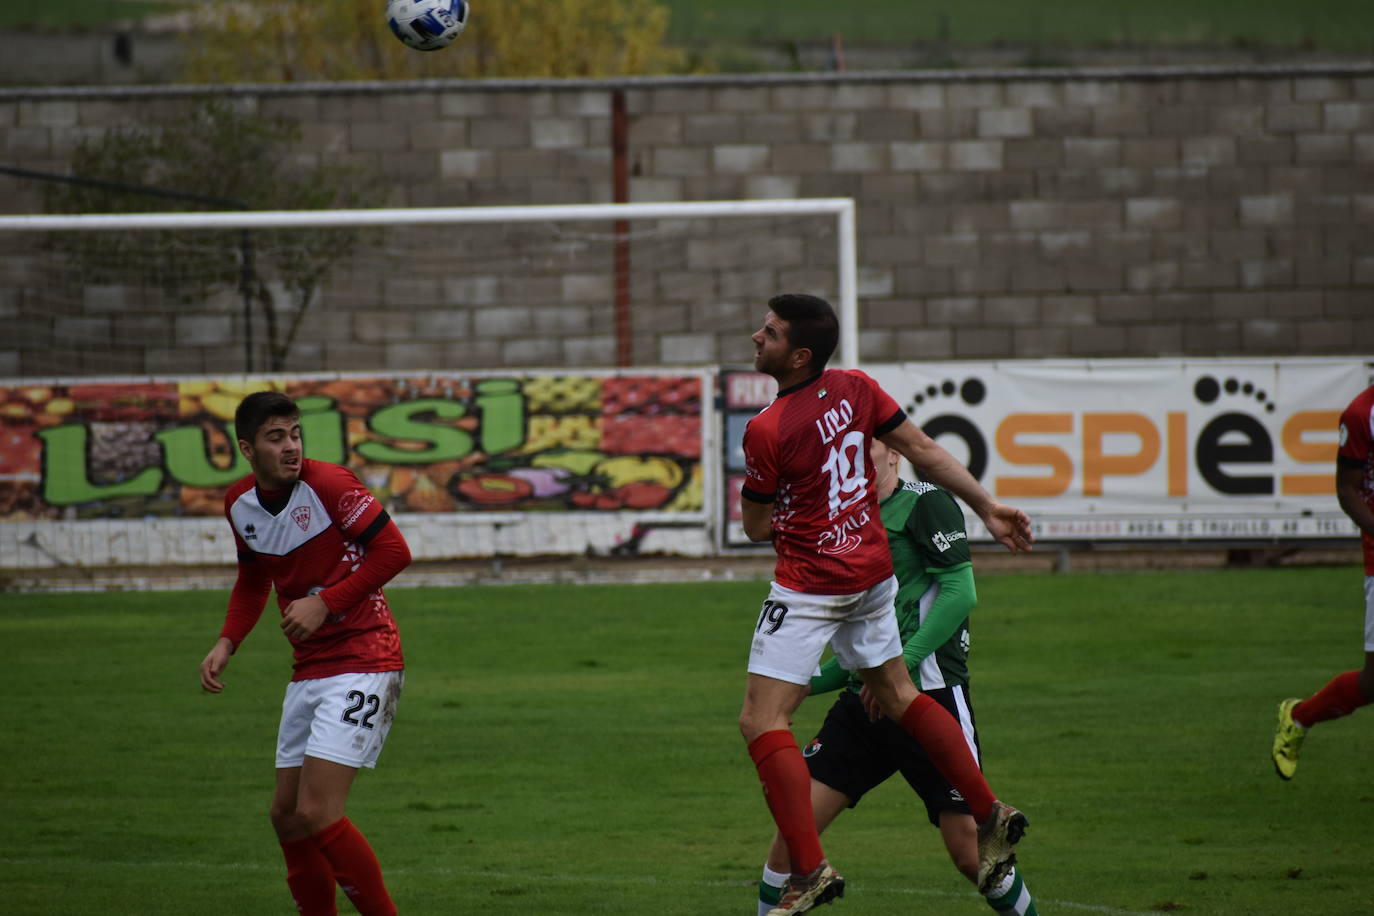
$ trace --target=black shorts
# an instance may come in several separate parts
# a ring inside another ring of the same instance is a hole
[[[830,709],[817,737],[804,748],[803,753],[813,778],[847,796],[853,808],[864,795],[898,771],[924,802],[931,824],[938,826],[942,812],[971,813],[962,796],[947,782],[927,756],[923,748],[898,725],[885,717],[871,722],[857,693],[845,689]],[[940,703],[973,736],[974,746],[979,747],[967,686],[956,686],[926,691],[930,697]],[[976,755],[981,762],[981,750]]]

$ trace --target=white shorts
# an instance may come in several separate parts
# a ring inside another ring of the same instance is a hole
[[[1364,639],[1364,651],[1369,652],[1374,652],[1374,576],[1366,576],[1364,580],[1364,589],[1366,604]]]
[[[894,576],[863,592],[844,595],[822,595],[799,592],[773,582],[757,622],[748,668],[749,672],[805,686],[817,671],[817,665],[828,642],[842,666],[850,671],[876,667],[902,654],[902,645],[893,602],[898,587]]]
[[[404,671],[344,674],[331,677],[294,681],[288,685],[284,699],[276,753],[276,768],[301,767],[306,755],[354,767],[374,768],[392,724],[404,680]]]

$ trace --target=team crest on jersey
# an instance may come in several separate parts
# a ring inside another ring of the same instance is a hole
[[[812,757],[821,750],[822,744],[818,739],[814,739],[803,749],[802,753],[803,757],[808,758]]]
[[[297,507],[291,511],[291,517],[301,529],[303,531],[308,531],[310,522],[311,514],[309,506],[302,505]]]

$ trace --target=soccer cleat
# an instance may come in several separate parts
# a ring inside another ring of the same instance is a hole
[[[1020,811],[999,801],[994,801],[991,813],[978,827],[978,843],[979,855],[978,886],[979,892],[985,894],[1003,881],[1017,860],[1013,849],[1024,835],[1028,826],[1028,820]]]
[[[793,916],[807,912],[817,906],[828,903],[844,895],[844,879],[827,862],[823,862],[807,876],[789,876],[778,906],[768,911],[768,916]]]
[[[1293,709],[1301,702],[1298,698],[1289,698],[1278,704],[1277,723],[1272,749],[1272,757],[1275,770],[1282,779],[1289,780],[1295,775],[1300,749],[1306,734],[1306,729],[1292,718]]]

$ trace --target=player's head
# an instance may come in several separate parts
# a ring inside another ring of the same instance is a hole
[[[294,483],[299,476],[303,454],[298,408],[294,401],[280,392],[264,391],[246,396],[236,410],[235,429],[241,453],[247,458],[260,485],[268,489],[279,489]]]
[[[756,367],[771,375],[806,369],[810,373],[818,373],[823,370],[837,346],[839,336],[838,321],[831,304],[821,297],[804,294],[781,294],[769,300],[770,318],[754,336],[756,347]],[[784,338],[785,347],[772,349],[768,346],[769,324],[774,318]],[[765,365],[759,365],[759,356],[763,356]]]
[[[880,493],[889,492],[894,485],[899,475],[898,469],[901,459],[900,453],[890,448],[880,439],[874,437],[871,442],[870,451],[870,456],[875,472],[875,485]]]

